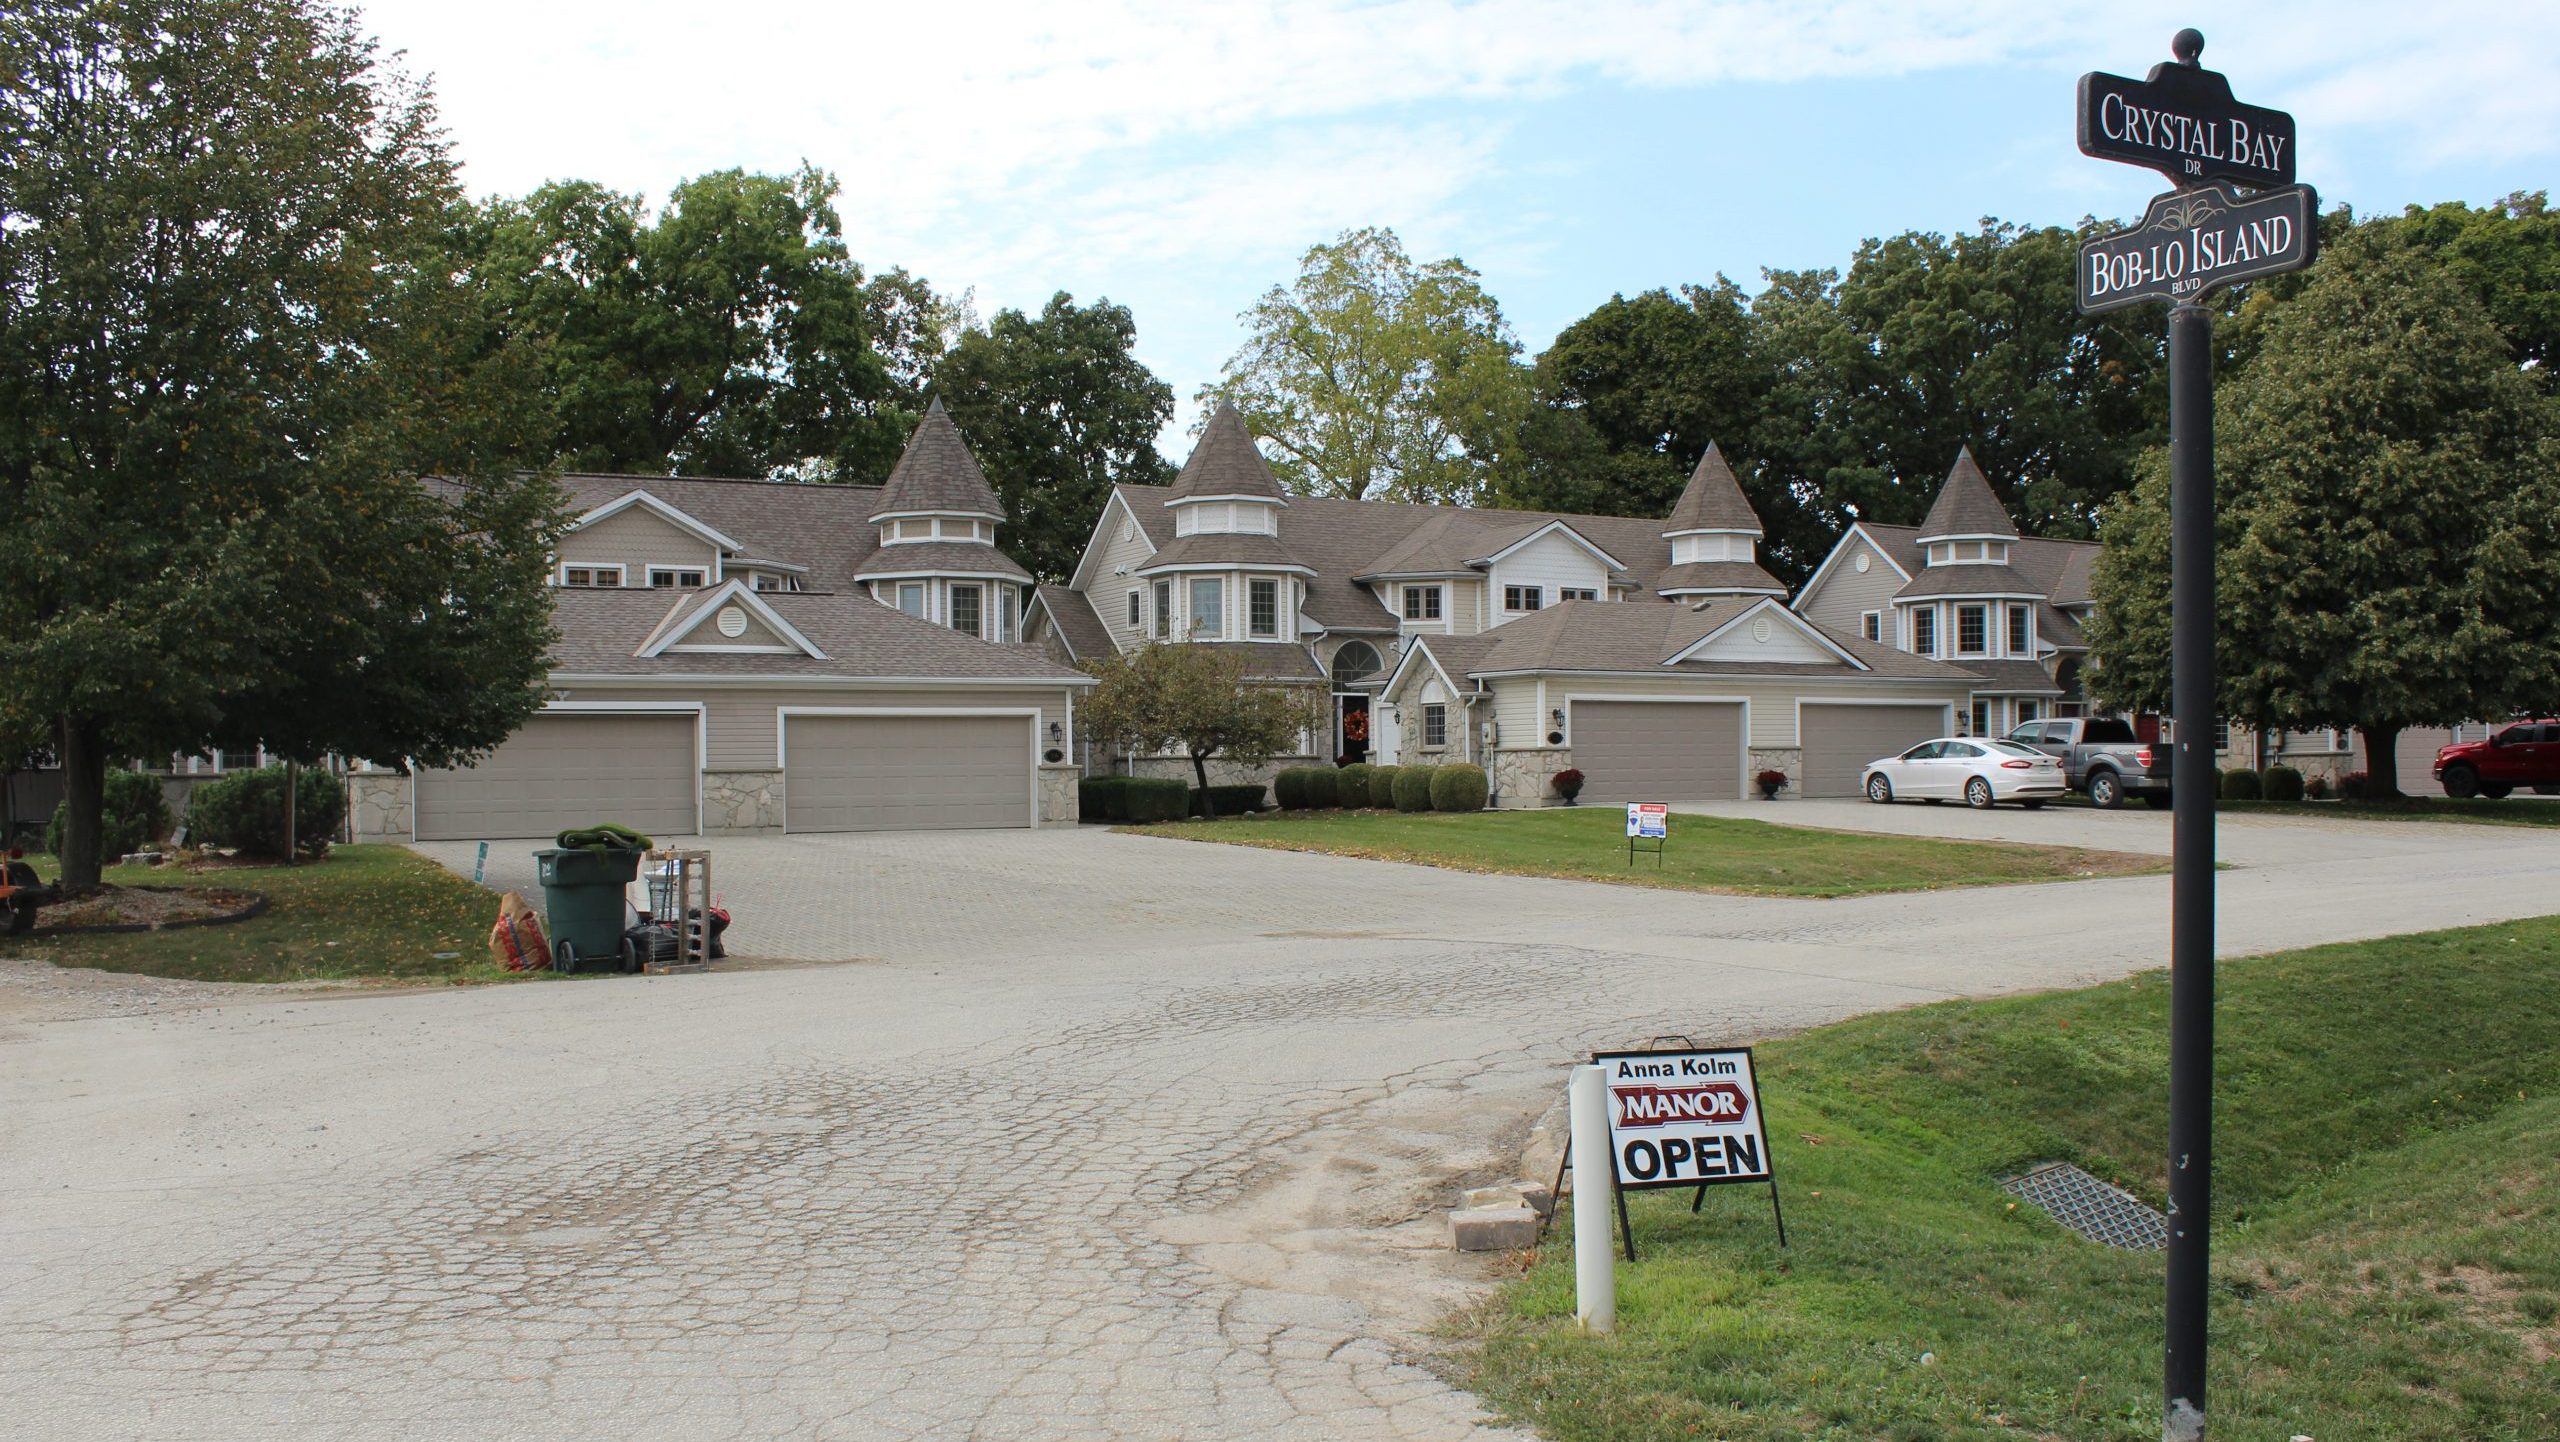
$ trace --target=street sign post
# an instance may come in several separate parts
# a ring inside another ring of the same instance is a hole
[[[2089,314],[2150,301],[2169,302],[2173,772],[2172,981],[2163,1442],[2204,1442],[2209,1265],[2214,959],[2215,541],[2211,316],[2198,302],[2223,285],[2306,267],[2316,252],[2317,200],[2310,187],[2294,185],[2294,128],[2290,115],[2237,102],[2223,76],[2199,68],[2203,35],[2189,28],[2172,39],[2173,63],[2155,67],[2142,83],[2094,72],[2080,81],[2079,142],[2084,154],[2157,169],[2183,188],[2154,200],[2140,226],[2082,247],[2078,307]]]

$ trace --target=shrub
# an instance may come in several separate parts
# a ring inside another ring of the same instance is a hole
[[[1124,793],[1128,821],[1143,824],[1180,819],[1188,813],[1191,789],[1188,783],[1178,778],[1127,778]]]
[[[1080,777],[1078,784],[1079,820],[1088,822],[1109,820],[1113,796],[1119,791],[1120,776]]]
[[[1375,767],[1366,763],[1354,763],[1342,768],[1337,775],[1338,803],[1346,809],[1362,809],[1370,804],[1371,777]]]
[[[1195,788],[1190,791],[1190,814],[1196,816],[1225,816],[1249,814],[1263,809],[1265,788],[1262,784],[1245,785],[1214,785],[1205,789]]]
[[[1339,770],[1329,767],[1308,768],[1304,783],[1306,790],[1306,805],[1312,809],[1330,809],[1341,805],[1342,793]]]
[[[2248,769],[2234,769],[2223,774],[2220,783],[2219,796],[2225,801],[2255,801],[2261,799],[2263,792],[2262,778],[2257,771]]]
[[[191,839],[199,844],[233,849],[245,855],[282,858],[285,845],[285,767],[274,766],[233,774],[200,786],[191,795],[187,817]],[[342,779],[324,769],[301,770],[296,790],[295,829],[297,848],[307,855],[320,853],[343,819],[345,793]]]
[[[1449,812],[1469,812],[1483,809],[1488,799],[1490,785],[1482,768],[1467,763],[1454,763],[1435,768],[1432,773],[1429,792],[1433,810]]]
[[[1379,765],[1370,767],[1367,804],[1375,809],[1392,809],[1395,805],[1395,784],[1403,767]]]
[[[1552,774],[1551,783],[1557,794],[1569,803],[1575,800],[1585,784],[1586,778],[1580,769],[1569,767]]]
[[[169,834],[173,820],[159,777],[110,767],[104,775],[100,830],[100,854],[110,864],[123,855],[149,849]],[[63,833],[67,823],[67,805],[58,805],[44,835],[45,850],[57,856],[61,854]]]
[[[2267,769],[2264,779],[2264,788],[2267,799],[2279,802],[2298,802],[2304,799],[2305,787],[2303,775],[2297,768],[2279,765]]]
[[[1277,806],[1285,810],[1304,810],[1308,804],[1307,768],[1288,768],[1276,773],[1272,787]]]
[[[2354,801],[2367,799],[2370,785],[2369,772],[2358,770],[2345,773],[2337,778],[2337,790],[2340,799]]]
[[[2305,778],[2305,798],[2315,801],[2325,800],[2330,797],[2332,789],[2331,783],[2326,775],[2314,774]]]
[[[1393,804],[1399,812],[1426,812],[1432,810],[1432,786],[1434,767],[1416,765],[1399,768],[1393,784]]]

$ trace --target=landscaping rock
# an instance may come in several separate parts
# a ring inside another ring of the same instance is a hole
[[[1542,1218],[1553,1214],[1554,1199],[1545,1185],[1531,1182],[1514,1182],[1493,1186],[1473,1188],[1463,1193],[1459,1206],[1464,1209],[1503,1208],[1526,1206]]]
[[[1480,1252],[1524,1249],[1535,1244],[1538,1231],[1537,1214],[1524,1205],[1515,1203],[1508,1206],[1462,1208],[1450,1214],[1453,1247],[1460,1252]]]

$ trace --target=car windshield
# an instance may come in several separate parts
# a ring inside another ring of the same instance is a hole
[[[2043,754],[2029,747],[2007,740],[1990,742],[1990,747],[1993,751],[2008,755],[2041,758]]]

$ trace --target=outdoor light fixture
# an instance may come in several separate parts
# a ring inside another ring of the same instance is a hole
[[[1559,707],[1551,709],[1551,720],[1554,726],[1561,728],[1564,723],[1565,717],[1563,710]]]
[[[1048,740],[1054,745],[1062,739],[1062,726],[1060,722],[1053,720],[1048,723]]]

